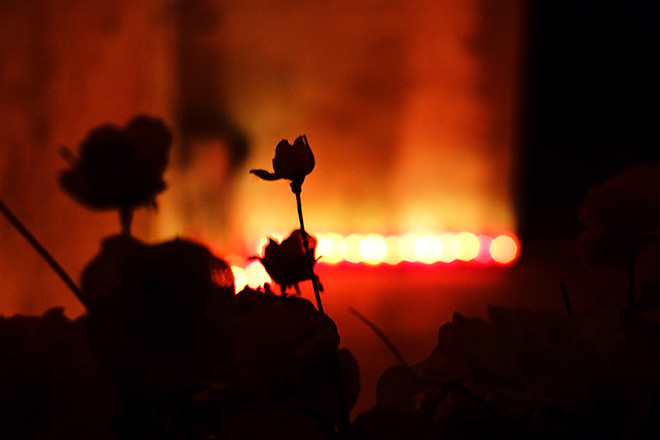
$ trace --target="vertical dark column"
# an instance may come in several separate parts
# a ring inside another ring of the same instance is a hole
[[[177,213],[186,230],[181,232],[207,240],[222,242],[225,238],[229,199],[232,189],[234,172],[246,157],[248,144],[246,135],[235,125],[225,103],[223,92],[223,55],[219,41],[219,30],[223,20],[221,2],[201,0],[182,3],[178,10],[177,85],[178,94],[176,106],[176,112],[180,137],[180,148],[176,162],[180,168],[177,183],[183,196],[177,199]]]

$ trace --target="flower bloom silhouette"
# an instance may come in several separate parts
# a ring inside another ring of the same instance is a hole
[[[264,255],[260,260],[268,273],[275,282],[280,285],[283,293],[288,286],[294,286],[298,292],[298,282],[312,279],[313,274],[308,263],[303,239],[301,230],[297,229],[291,233],[289,237],[279,243],[271,238],[264,251]],[[314,256],[316,247],[316,239],[307,233],[307,244],[309,251],[312,256],[312,268],[315,262]]]
[[[100,126],[91,131],[79,147],[79,155],[76,159],[71,152],[66,151],[66,157],[71,161],[71,167],[63,172],[60,177],[61,186],[70,195],[82,204],[94,209],[133,208],[139,206],[154,206],[155,196],[166,188],[162,175],[168,163],[172,137],[170,131],[160,119],[141,115],[132,119],[124,129],[109,124]]]
[[[249,171],[262,179],[271,181],[285,179],[290,181],[291,190],[295,194],[300,227],[298,236],[301,237],[303,250],[308,268],[306,272],[311,276],[303,279],[311,279],[319,311],[323,313],[323,308],[320,296],[321,287],[314,272],[314,266],[315,262],[313,253],[315,249],[315,244],[310,246],[304,224],[301,199],[302,185],[306,176],[313,171],[315,164],[314,156],[304,135],[298,137],[292,146],[287,140],[283,140],[277,145],[273,165],[274,173],[259,169]],[[289,280],[277,281],[271,272],[275,272],[272,265],[270,270],[267,266],[268,262],[262,262],[273,279],[285,290],[287,285],[294,285],[297,289],[297,281],[290,282]],[[276,243],[271,240],[270,244],[272,252]],[[290,237],[292,241],[295,233]]]
[[[283,179],[292,181],[292,188],[296,187],[300,188],[306,176],[313,171],[315,164],[314,156],[308,143],[305,136],[299,136],[292,146],[287,140],[283,140],[277,145],[273,165],[274,173],[259,169],[249,171],[262,179],[271,181]]]

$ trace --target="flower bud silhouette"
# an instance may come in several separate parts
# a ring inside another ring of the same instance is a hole
[[[301,230],[297,229],[291,233],[289,237],[279,243],[271,238],[264,251],[264,255],[260,260],[268,273],[275,282],[280,285],[283,293],[288,286],[294,286],[298,290],[297,285],[300,281],[312,280],[313,273],[310,269],[308,262]],[[314,256],[316,245],[316,239],[307,233],[307,244],[310,255]]]
[[[140,206],[156,206],[155,197],[167,187],[163,180],[163,174],[168,164],[172,138],[171,132],[160,119],[144,115],[135,116],[124,128],[108,124],[95,127],[80,145],[78,157],[66,149],[63,154],[70,163],[70,168],[62,172],[59,179],[62,189],[77,201],[89,208],[98,210],[119,209],[123,228],[128,233],[133,210]]]
[[[295,140],[292,146],[287,140],[283,140],[277,145],[273,165],[274,173],[259,169],[249,171],[262,179],[271,181],[283,179],[290,180],[295,193],[295,188],[300,188],[306,176],[313,171],[315,164],[314,156],[305,137],[301,136]]]
[[[306,176],[313,171],[315,164],[314,156],[304,135],[297,138],[292,146],[287,140],[283,140],[277,145],[273,165],[274,173],[259,169],[249,171],[262,179],[270,181],[284,179],[289,180],[292,191],[295,195],[300,226],[299,232],[302,242],[302,247],[307,263],[307,272],[312,276],[304,279],[311,279],[319,311],[323,313],[323,308],[320,296],[321,287],[314,272],[314,266],[315,262],[313,254],[314,248],[308,241],[308,235],[305,231],[301,200],[302,184]],[[290,283],[286,284],[275,281],[282,286],[283,292]],[[271,240],[270,246],[276,244]],[[297,287],[297,281],[292,284]],[[268,273],[272,272],[267,268]]]

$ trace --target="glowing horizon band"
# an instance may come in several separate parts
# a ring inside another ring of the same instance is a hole
[[[319,263],[332,265],[342,263],[376,265],[382,264],[395,265],[402,263],[418,263],[422,264],[449,263],[454,261],[473,262],[482,265],[494,264],[499,265],[507,265],[512,263],[519,257],[519,242],[514,234],[502,234],[494,236],[464,232],[418,233],[409,233],[399,236],[385,236],[377,234],[352,234],[345,236],[335,233],[324,233],[316,234],[317,242],[316,255]],[[255,288],[272,281],[259,261],[255,259],[244,267],[232,266],[237,292],[247,286]],[[267,236],[259,242],[256,252],[260,256],[268,240]],[[274,233],[273,238],[281,242],[282,237]]]

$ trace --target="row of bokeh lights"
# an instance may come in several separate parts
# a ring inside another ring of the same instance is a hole
[[[336,264],[346,262],[356,264],[376,265],[381,264],[395,265],[403,262],[424,264],[447,263],[457,261],[504,265],[512,264],[519,256],[519,245],[515,236],[506,234],[495,236],[479,235],[469,232],[452,233],[448,232],[439,234],[406,234],[402,236],[384,236],[376,234],[353,234],[345,236],[335,233],[317,234],[316,256],[319,264]],[[232,266],[237,292],[246,286],[256,288],[272,281],[259,261],[255,260],[244,267]],[[257,254],[262,255],[264,246],[268,243],[268,238],[264,238],[257,246]],[[273,235],[272,238],[281,243],[283,236]]]

